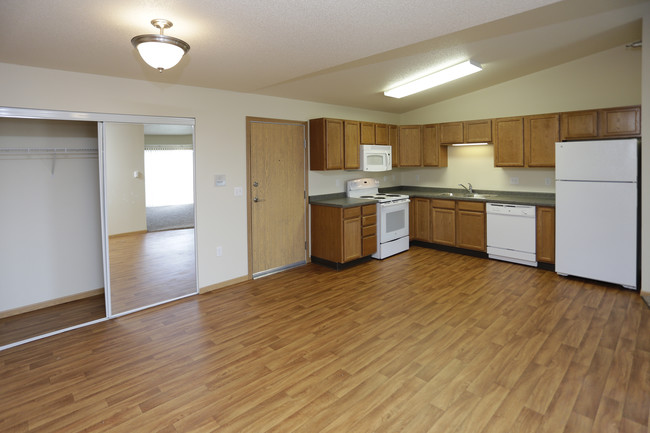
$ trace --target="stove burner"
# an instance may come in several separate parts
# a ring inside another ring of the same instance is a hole
[[[400,194],[384,194],[388,197],[399,197],[403,195]]]
[[[375,196],[373,195],[364,195],[360,196],[360,198],[375,198]]]

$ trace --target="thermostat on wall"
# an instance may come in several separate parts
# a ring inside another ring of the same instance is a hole
[[[214,178],[214,186],[226,186],[226,175],[215,175]]]

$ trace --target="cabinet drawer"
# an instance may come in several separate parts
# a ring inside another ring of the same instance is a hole
[[[370,205],[366,205],[362,206],[362,215],[371,215],[376,214],[377,206],[374,204]]]
[[[362,219],[362,226],[366,227],[364,226],[376,225],[376,215],[371,215],[367,216],[363,216]]]
[[[458,210],[464,210],[473,211],[484,212],[485,210],[485,204],[482,202],[459,201],[458,201]]]
[[[453,200],[440,200],[435,199],[431,200],[432,207],[436,208],[455,209],[455,201]]]
[[[365,237],[376,235],[376,225],[372,225],[370,226],[366,226],[362,227],[362,236]]]
[[[362,207],[358,206],[356,207],[344,208],[343,211],[343,218],[346,219],[350,218],[359,217],[361,214],[361,208]]]

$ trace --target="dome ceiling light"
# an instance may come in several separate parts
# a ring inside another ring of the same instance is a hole
[[[175,66],[190,49],[190,45],[180,39],[169,36],[163,34],[164,29],[172,28],[172,22],[165,19],[155,19],[150,22],[153,26],[160,29],[160,35],[150,34],[136,36],[131,39],[131,43],[138,51],[143,60],[152,67],[162,72]]]

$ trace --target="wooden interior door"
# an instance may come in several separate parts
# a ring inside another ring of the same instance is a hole
[[[307,256],[307,179],[305,166],[306,154],[306,123],[266,119],[248,119],[249,175],[249,215],[250,225],[249,248],[249,272],[256,277],[305,263]]]

